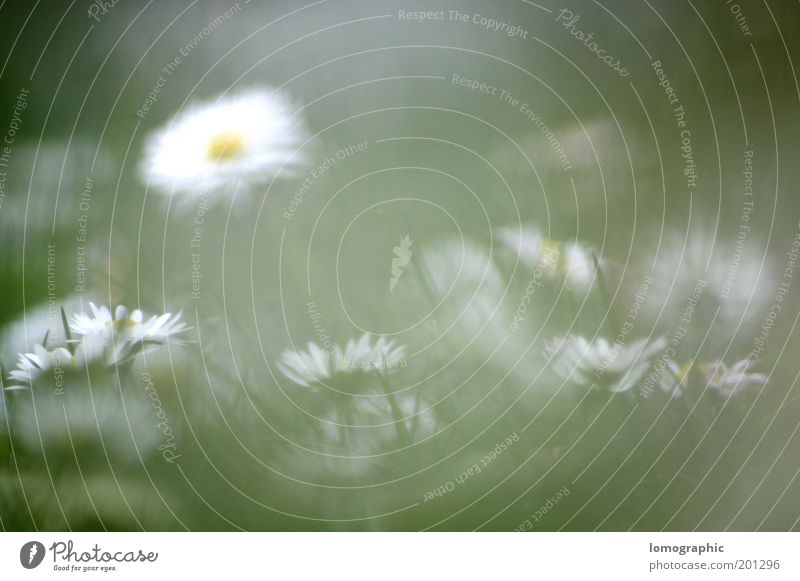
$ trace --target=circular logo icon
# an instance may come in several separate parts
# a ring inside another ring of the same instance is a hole
[[[23,567],[27,569],[33,569],[40,565],[45,556],[45,548],[43,544],[37,541],[30,541],[23,545],[20,551],[20,561]]]

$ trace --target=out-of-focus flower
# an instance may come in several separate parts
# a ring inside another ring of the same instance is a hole
[[[45,302],[26,309],[24,315],[11,322],[0,331],[0,361],[15,361],[21,353],[33,352],[34,344],[44,344],[46,339],[46,345],[60,345],[64,343],[65,336],[61,310],[57,305]],[[75,312],[82,309],[80,298],[73,296],[64,299],[60,306],[67,312]]]
[[[750,359],[743,359],[729,367],[721,360],[717,360],[699,366],[709,386],[725,397],[733,396],[752,388],[766,385],[769,376],[761,373],[750,373],[749,368],[757,362]]]
[[[650,271],[655,283],[650,285],[647,298],[641,309],[651,318],[658,316],[669,325],[671,316],[681,315],[687,307],[687,297],[698,295],[696,308],[693,316],[699,326],[709,326],[715,318],[714,328],[727,333],[730,326],[752,323],[761,319],[772,294],[765,289],[774,281],[774,265],[769,257],[765,258],[759,244],[748,244],[746,239],[729,240],[715,239],[708,233],[690,232],[667,236],[655,251],[639,254],[637,271]]]
[[[86,364],[104,358],[107,364],[120,363],[139,352],[148,350],[171,341],[178,344],[183,342],[177,335],[190,329],[180,319],[180,314],[174,316],[169,313],[151,317],[145,322],[141,309],[130,312],[122,305],[117,307],[113,316],[106,306],[97,307],[94,303],[89,303],[92,314],[80,313],[75,315],[70,325],[71,333],[81,337],[76,350],[76,357],[79,364]]]
[[[52,372],[56,375],[63,374],[65,370],[74,370],[76,366],[76,360],[66,348],[60,347],[48,351],[44,346],[37,344],[33,346],[33,352],[20,354],[17,368],[10,372],[9,379],[14,383],[6,388],[10,390],[26,388],[47,373]]]
[[[309,342],[307,350],[284,350],[277,366],[285,376],[300,385],[307,387],[317,383],[321,383],[337,374],[376,371],[388,371],[405,365],[405,347],[396,345],[394,341],[381,337],[373,344],[371,335],[366,333],[357,340],[350,339],[342,350],[337,344],[327,351],[315,343]]]
[[[592,343],[580,336],[571,336],[566,338],[556,338],[545,346],[545,353],[552,362],[554,371],[563,378],[582,386],[592,386],[605,389],[611,392],[622,392],[630,389],[644,378],[651,364],[652,358],[666,347],[666,340],[657,339],[649,343],[644,339],[635,341],[629,345],[621,345],[609,342],[600,337]]]
[[[695,366],[691,363],[681,366],[676,362],[672,360],[668,360],[665,365],[660,377],[659,386],[662,392],[674,398],[680,398],[683,394],[685,390],[690,376]]]
[[[255,89],[223,97],[216,101],[198,104],[179,114],[171,123],[154,134],[147,144],[143,168],[144,179],[163,191],[192,198],[198,196],[222,192],[231,195],[239,188],[248,188],[255,183],[268,181],[283,169],[289,169],[305,161],[297,151],[305,138],[305,130],[295,114],[293,104],[282,94],[262,89]]]
[[[369,334],[364,333],[358,340],[349,339],[345,347],[343,361],[346,365],[366,371],[371,370],[381,370],[397,366],[404,363],[405,346],[397,346],[394,340],[388,340],[384,337],[379,337],[373,345]]]
[[[429,334],[427,340],[442,347],[442,351],[435,355],[436,365],[445,365],[447,360],[467,347],[481,362],[491,355],[494,364],[509,368],[517,367],[519,355],[510,350],[496,348],[508,334],[508,323],[512,318],[508,302],[510,283],[502,275],[488,247],[466,238],[448,237],[417,246],[414,255],[415,271],[407,273],[409,280],[396,288],[392,300],[407,307],[408,311],[425,315],[422,329]]]
[[[6,389],[22,389],[29,386],[47,373],[52,372],[57,381],[67,372],[83,369],[98,362],[106,365],[123,364],[139,354],[169,342],[180,344],[184,343],[177,335],[190,329],[179,320],[180,314],[173,317],[170,313],[152,317],[145,322],[141,310],[136,310],[129,314],[125,306],[118,306],[113,317],[108,308],[90,303],[92,314],[82,313],[76,314],[69,325],[71,333],[77,337],[51,349],[45,345],[35,344],[31,353],[20,354],[17,368],[9,373],[9,379],[15,383]],[[72,352],[67,347],[75,346]]]
[[[525,226],[521,228],[502,228],[497,235],[498,240],[508,249],[516,255],[523,264],[532,269],[540,271],[544,279],[556,282],[566,281],[567,288],[576,292],[584,292],[591,286],[595,273],[595,265],[589,249],[576,242],[564,243],[545,238],[537,228],[532,226]]]

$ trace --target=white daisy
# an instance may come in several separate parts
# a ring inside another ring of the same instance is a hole
[[[232,195],[238,187],[247,188],[258,182],[266,182],[285,168],[290,169],[304,161],[297,150],[305,140],[305,130],[295,114],[293,104],[282,94],[262,89],[255,89],[228,96],[224,96],[215,101],[195,105],[180,114],[167,126],[156,132],[147,143],[143,171],[144,180],[165,192],[189,197],[223,192]]]
[[[317,383],[321,383],[339,373],[366,372],[376,370],[388,371],[404,366],[405,347],[396,345],[394,341],[380,337],[373,345],[371,335],[366,333],[357,340],[350,339],[343,350],[336,344],[329,352],[316,344],[310,342],[306,351],[284,350],[277,366],[285,376],[300,385],[307,387]]]
[[[190,329],[180,319],[180,313],[173,317],[170,313],[154,316],[145,321],[141,310],[135,310],[130,314],[123,305],[117,306],[113,318],[109,309],[104,306],[98,307],[90,302],[91,315],[80,313],[74,316],[70,326],[71,332],[80,338],[75,354],[79,364],[86,364],[104,358],[108,364],[121,363],[135,354],[169,342],[180,344],[184,341],[175,336]]]
[[[720,330],[727,338],[731,325],[754,323],[760,321],[774,294],[771,285],[775,279],[774,263],[763,255],[763,246],[757,243],[753,234],[751,239],[735,240],[713,239],[713,229],[705,231],[673,234],[665,238],[654,252],[640,253],[638,257],[639,267],[631,272],[647,272],[653,267],[652,276],[656,283],[650,285],[648,297],[642,308],[652,319],[658,316],[669,324],[671,315],[684,313],[688,298],[701,280],[704,284],[698,307],[694,314],[698,327],[705,328],[716,317],[714,328]],[[653,265],[653,254],[657,259]]]
[[[34,344],[43,344],[47,346],[62,344],[65,338],[64,325],[60,307],[49,303],[42,303],[26,310],[24,315],[6,325],[0,332],[0,361],[9,361],[16,360],[19,354],[33,351]],[[67,312],[73,312],[82,306],[79,297],[74,297],[65,298],[61,305]]]
[[[437,325],[447,329],[454,320],[471,337],[477,334],[493,343],[498,338],[488,332],[493,325],[498,333],[505,334],[506,326],[500,322],[505,320],[502,299],[506,289],[503,279],[486,248],[469,240],[445,239],[427,248],[419,248],[417,253],[424,275],[415,277],[416,284],[407,285],[409,305],[419,308],[421,295],[426,296],[435,304],[441,302],[441,319]]]
[[[666,340],[658,339],[650,343],[644,339],[635,341],[628,345],[613,344],[600,337],[591,343],[581,336],[572,336],[567,338],[557,338],[545,346],[545,352],[552,363],[554,371],[562,377],[578,385],[601,387],[611,392],[627,391],[644,378],[650,367],[652,358],[666,347]]]
[[[567,288],[579,292],[586,291],[592,283],[595,272],[595,265],[594,260],[589,251],[584,247],[577,243],[566,243],[563,248],[562,269],[567,282]]]
[[[673,398],[679,398],[683,395],[690,377],[695,366],[691,363],[681,366],[676,362],[672,360],[668,360],[665,364],[659,380],[659,386],[662,391]]]
[[[537,228],[532,226],[525,226],[521,228],[501,228],[497,235],[498,240],[509,250],[516,255],[523,264],[532,269],[539,270],[544,279],[556,282],[566,281],[567,288],[579,292],[587,291],[593,281],[595,270],[594,260],[589,249],[577,242],[565,243],[545,238]]]
[[[139,353],[170,342],[182,344],[177,335],[189,329],[180,319],[180,314],[174,317],[169,313],[152,317],[144,322],[141,310],[136,310],[129,314],[125,306],[118,306],[113,316],[108,308],[90,303],[91,314],[81,313],[74,315],[69,325],[71,333],[76,337],[66,344],[76,345],[72,353],[64,345],[48,350],[45,346],[37,344],[33,346],[33,352],[20,354],[17,368],[9,373],[9,378],[14,384],[7,389],[20,389],[29,386],[42,376],[51,371],[57,376],[62,373],[78,370],[97,363],[108,365],[124,363]]]
[[[357,341],[350,338],[345,347],[342,360],[345,365],[365,371],[374,370],[382,370],[397,367],[405,363],[404,358],[405,347],[396,345],[394,341],[388,340],[384,337],[379,337],[373,346],[370,334],[365,333]]]
[[[58,375],[66,370],[74,370],[76,366],[76,361],[68,350],[62,347],[48,350],[42,345],[37,344],[33,346],[33,352],[20,354],[17,368],[10,372],[9,379],[15,383],[5,388],[10,390],[26,388],[43,376],[51,371]]]
[[[729,367],[720,359],[709,363],[700,365],[700,369],[705,377],[709,387],[715,390],[721,395],[727,397],[733,396],[753,388],[765,385],[768,380],[768,376],[761,373],[749,373],[749,367],[757,363],[750,359],[744,359]]]

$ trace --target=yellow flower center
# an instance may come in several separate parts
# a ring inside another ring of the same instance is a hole
[[[678,370],[677,374],[678,380],[682,383],[686,380],[692,368],[692,364],[688,363]]]
[[[542,267],[552,270],[556,270],[560,261],[560,257],[561,251],[559,242],[548,239],[544,239],[541,243],[540,250],[540,255],[539,262]]]
[[[241,155],[245,148],[246,142],[245,137],[242,133],[234,131],[229,131],[220,133],[212,137],[208,145],[207,152],[208,158],[213,161],[229,161]]]

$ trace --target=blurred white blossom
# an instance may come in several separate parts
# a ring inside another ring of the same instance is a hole
[[[183,342],[176,336],[190,329],[180,319],[180,313],[174,316],[169,313],[151,317],[145,321],[141,310],[135,310],[131,313],[122,305],[117,307],[113,316],[106,306],[97,307],[94,303],[89,303],[92,314],[80,313],[75,315],[70,324],[70,331],[81,338],[76,353],[79,363],[90,363],[104,358],[108,365],[121,362],[141,351],[146,351],[171,341],[178,344]]]
[[[768,380],[768,376],[761,373],[750,373],[749,368],[756,363],[750,359],[743,359],[729,367],[721,360],[717,360],[699,366],[709,386],[723,396],[728,397],[733,396],[753,388],[765,385]]]
[[[568,289],[577,292],[583,292],[589,289],[593,281],[596,269],[590,249],[577,242],[564,243],[546,238],[535,226],[524,226],[520,228],[509,227],[500,229],[497,235],[498,240],[520,260],[524,265],[533,270],[540,270],[544,279],[560,284],[564,280]]]
[[[637,340],[628,345],[611,343],[601,337],[592,342],[580,336],[571,336],[566,338],[556,338],[545,346],[545,352],[552,364],[555,372],[562,377],[578,385],[601,387],[611,392],[621,392],[629,390],[644,378],[650,367],[653,357],[666,347],[666,340],[658,339],[648,343],[645,339]]]
[[[173,316],[169,313],[151,317],[146,322],[140,309],[129,314],[125,306],[118,306],[113,317],[108,308],[90,303],[91,315],[83,312],[75,315],[69,325],[70,331],[76,337],[50,349],[46,345],[34,344],[32,353],[20,353],[16,370],[10,371],[9,378],[13,383],[7,389],[19,389],[29,386],[50,371],[59,383],[64,373],[78,370],[97,363],[111,365],[125,363],[138,354],[168,343],[183,344],[182,340],[176,336],[189,329],[180,319],[180,314]]]
[[[33,346],[33,352],[20,354],[16,369],[12,370],[9,375],[9,380],[14,382],[5,389],[22,389],[30,385],[47,373],[52,372],[56,375],[63,374],[65,370],[76,369],[76,361],[72,354],[65,348],[59,347],[49,351],[41,345],[37,344]]]
[[[674,398],[680,398],[683,394],[685,390],[690,376],[695,366],[690,363],[681,366],[673,360],[668,360],[665,365],[660,377],[659,386],[662,391]]]
[[[142,172],[144,180],[162,191],[192,198],[221,192],[232,196],[239,187],[246,189],[257,183],[265,183],[285,169],[290,169],[304,161],[298,149],[304,141],[306,133],[289,99],[280,93],[263,89],[251,89],[238,94],[224,96],[215,101],[193,105],[153,135],[147,143]]]
[[[307,350],[284,350],[277,366],[285,376],[301,386],[309,387],[316,383],[321,383],[339,373],[367,372],[376,370],[385,371],[405,366],[405,347],[396,345],[395,341],[380,337],[373,344],[371,334],[365,333],[358,340],[350,339],[343,349],[335,344],[329,352],[311,341]]]
[[[649,295],[643,306],[651,317],[661,316],[668,325],[673,315],[683,313],[686,308],[687,299],[702,280],[704,286],[694,316],[707,326],[716,314],[716,327],[728,335],[730,326],[760,320],[774,293],[770,287],[774,280],[774,267],[771,260],[763,258],[763,248],[754,240],[729,241],[713,237],[710,233],[691,233],[674,233],[665,237],[660,247],[640,255],[640,271],[652,271],[651,277],[656,281],[649,289]]]
[[[65,335],[61,311],[59,307],[63,307],[66,312],[75,312],[82,309],[80,298],[73,296],[63,300],[58,304],[47,302],[32,306],[26,310],[24,314],[4,327],[0,333],[0,361],[11,361],[16,359],[20,353],[32,352],[35,344],[43,344],[47,338],[47,344],[51,345],[64,343]]]

